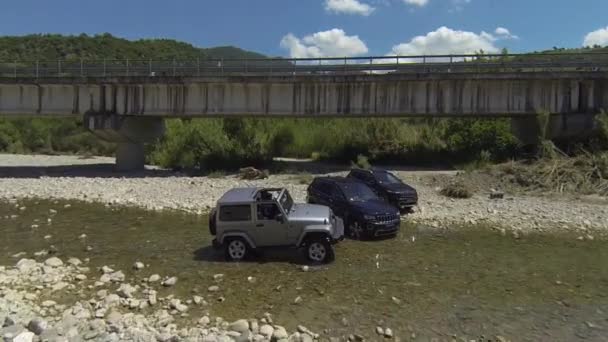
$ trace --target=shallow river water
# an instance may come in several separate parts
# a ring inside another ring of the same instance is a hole
[[[577,241],[574,236],[530,235],[518,239],[502,235],[487,227],[459,228],[450,232],[403,224],[401,234],[395,239],[376,241],[345,241],[337,246],[335,262],[328,266],[301,271],[302,257],[295,251],[266,252],[263,256],[245,263],[235,264],[222,262],[222,254],[211,249],[206,217],[174,212],[152,212],[129,208],[110,208],[100,205],[70,202],[70,208],[63,208],[68,202],[22,201],[17,204],[0,201],[0,265],[13,265],[18,259],[12,256],[23,251],[31,258],[36,252],[54,247],[57,256],[65,260],[69,257],[89,258],[91,268],[107,265],[125,272],[130,283],[135,284],[155,273],[163,276],[177,276],[179,280],[174,288],[158,290],[161,297],[172,293],[184,299],[198,293],[210,303],[205,307],[191,306],[187,320],[197,321],[204,312],[230,320],[262,316],[266,311],[272,313],[275,321],[292,329],[301,324],[330,336],[358,333],[372,340],[380,339],[375,333],[376,326],[390,327],[400,340],[449,340],[459,338],[493,341],[500,337],[515,341],[608,341],[608,241]],[[150,265],[141,271],[132,271],[135,260]],[[219,285],[220,292],[208,293],[210,285]],[[214,281],[213,274],[224,273],[222,282]],[[298,296],[302,299],[299,304],[293,303]],[[97,276],[89,276],[91,285]]]

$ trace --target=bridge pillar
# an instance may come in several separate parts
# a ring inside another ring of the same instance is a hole
[[[145,152],[144,147],[145,143],[150,143],[161,137],[165,131],[164,118],[139,116],[128,116],[112,114],[93,114],[89,113],[84,115],[84,124],[86,128],[99,138],[107,141],[117,143],[116,158],[116,169],[121,171],[138,170],[143,170],[145,163]]]
[[[550,116],[546,133],[548,139],[565,139],[586,137],[593,133],[596,128],[595,119],[595,114],[589,113],[574,113],[570,114],[562,114]],[[541,125],[537,116],[526,116],[524,117],[513,117],[511,120],[511,128],[513,133],[523,144],[530,145],[538,144],[540,139]]]

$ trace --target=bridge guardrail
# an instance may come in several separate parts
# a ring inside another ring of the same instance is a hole
[[[401,56],[306,58],[295,59],[281,58],[255,59],[209,59],[183,60],[158,60],[154,59],[140,60],[84,60],[31,61],[0,61],[0,78],[96,77],[177,76],[187,77],[260,76],[343,75],[401,73],[434,73],[519,72],[558,71],[584,71],[591,72],[608,70],[608,53],[548,54],[457,55]]]

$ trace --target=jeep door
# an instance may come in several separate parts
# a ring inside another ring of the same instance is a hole
[[[287,218],[276,202],[261,202],[255,204],[256,210],[255,209],[256,214],[255,227],[254,231],[256,242],[260,247],[277,246],[288,245],[287,237]]]

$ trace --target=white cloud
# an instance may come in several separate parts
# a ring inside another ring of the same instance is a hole
[[[403,0],[404,3],[408,5],[410,5],[422,7],[428,4],[429,0]]]
[[[507,29],[503,27],[497,27],[495,31],[495,33],[499,39],[518,39],[520,38],[516,35],[511,34],[511,32]]]
[[[363,3],[358,0],[325,0],[325,10],[329,12],[340,14],[348,14],[368,16],[376,9],[368,4]]]
[[[444,54],[470,54],[482,50],[488,53],[495,53],[499,52],[499,48],[494,44],[498,38],[484,31],[478,34],[473,32],[454,30],[444,26],[423,36],[419,36],[415,37],[408,42],[396,45],[392,48],[391,55],[421,55]]]
[[[309,58],[332,57],[347,57],[365,54],[369,51],[366,45],[358,36],[347,36],[345,32],[341,29],[335,28],[331,30],[319,32],[299,38],[290,33],[284,36],[280,43],[281,47],[289,51],[289,55],[293,58]]]
[[[585,36],[583,46],[590,46],[597,45],[604,46],[608,45],[608,27],[604,28],[602,28],[595,31],[589,33]]]
[[[472,0],[451,0],[451,8],[447,11],[451,13],[462,11],[464,7],[472,2]]]

